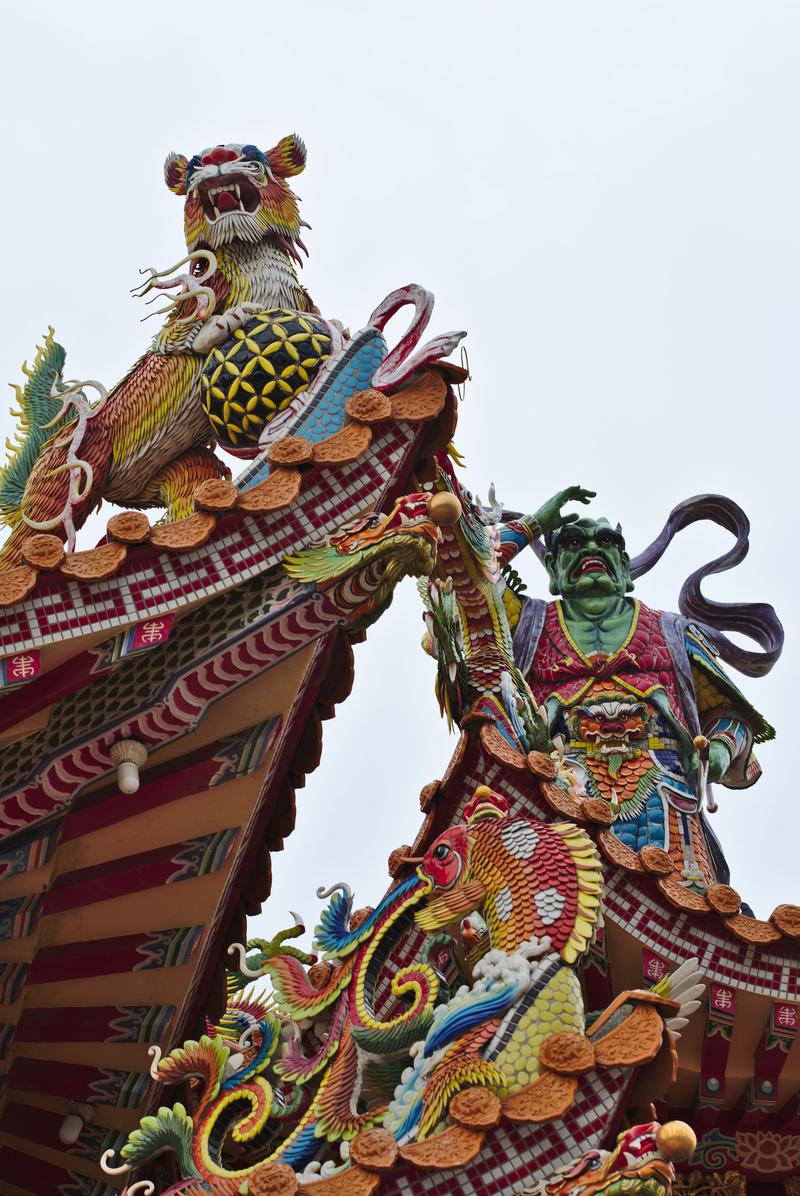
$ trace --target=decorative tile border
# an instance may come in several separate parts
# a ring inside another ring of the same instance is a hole
[[[625,1094],[630,1075],[615,1069],[591,1072],[580,1086],[578,1098],[564,1118],[538,1125],[513,1126],[506,1123],[488,1133],[480,1154],[471,1164],[452,1172],[424,1173],[408,1170],[396,1177],[386,1177],[380,1188],[380,1196],[481,1196],[512,1196],[523,1191],[586,1151],[600,1145],[610,1132]]]
[[[6,656],[103,630],[111,633],[135,623],[174,611],[185,603],[218,595],[277,565],[286,553],[304,548],[314,536],[329,534],[369,503],[380,502],[406,464],[420,435],[419,426],[392,422],[376,428],[369,451],[360,459],[332,468],[318,468],[291,508],[265,513],[236,513],[218,524],[213,539],[201,547],[177,553],[148,546],[132,550],[116,575],[104,581],[83,582],[55,574],[41,575],[36,591],[22,602],[4,610],[0,627],[0,656]]]

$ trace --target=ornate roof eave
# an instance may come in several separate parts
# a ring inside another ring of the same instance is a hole
[[[457,368],[438,363],[390,397],[373,390],[351,396],[345,409],[349,423],[316,444],[294,434],[274,441],[247,473],[252,476],[262,464],[270,468],[267,477],[244,490],[222,480],[201,484],[195,494],[196,512],[172,523],[152,525],[142,512],[124,512],[109,519],[106,543],[91,549],[66,554],[58,537],[46,534],[31,535],[25,546],[25,564],[0,572],[0,605],[5,609],[0,636],[0,656],[70,640],[75,641],[100,631],[111,632],[216,596],[277,565],[287,551],[297,551],[316,538],[332,533],[342,522],[377,501],[389,502],[416,461],[429,456],[455,428],[455,400],[446,380]],[[434,443],[426,444],[426,432],[435,423]]]
[[[28,618],[37,623],[38,642],[59,643],[59,627],[42,628],[38,601],[82,601],[87,604],[89,618],[82,634],[65,628],[64,639],[71,644],[85,637],[92,643],[99,632],[130,626],[130,613],[116,620],[100,619],[99,605],[110,592],[131,593],[131,574],[157,570],[179,586],[211,552],[222,557],[228,551],[229,573],[211,593],[176,589],[168,597],[148,595],[153,605],[135,612],[138,618],[160,613],[216,609],[214,605],[258,581],[260,586],[282,555],[277,545],[269,555],[263,551],[287,517],[293,521],[292,549],[331,532],[367,507],[386,507],[397,493],[407,488],[414,470],[422,471],[429,454],[446,444],[452,434],[455,416],[454,397],[445,380],[447,370],[436,365],[391,398],[392,409],[370,423],[351,418],[351,425],[359,429],[361,452],[341,461],[324,461],[314,445],[311,462],[273,465],[268,480],[277,476],[281,488],[289,474],[297,494],[292,501],[273,510],[260,510],[258,486],[233,496],[226,488],[198,496],[198,514],[211,520],[207,543],[188,548],[186,541],[200,525],[196,515],[171,526],[179,530],[170,546],[165,545],[158,528],[151,529],[145,542],[137,546],[127,545],[116,573],[106,579],[94,577],[81,565],[82,579],[62,567],[70,561],[70,555],[53,571],[38,570],[37,583],[28,599],[7,611],[12,618]],[[308,648],[297,658],[303,666],[294,700],[270,733],[266,772],[250,802],[250,813],[225,862],[225,880],[199,943],[192,948],[193,966],[183,982],[182,993],[170,986],[169,1000],[178,999],[173,1028],[162,1025],[156,1035],[178,1038],[202,1008],[212,1005],[221,952],[246,913],[256,912],[269,890],[269,851],[279,849],[294,825],[294,790],[319,761],[321,719],[332,716],[335,704],[347,695],[353,674],[347,633],[330,627],[347,621],[346,612],[332,611],[335,617],[308,631]],[[102,836],[106,823],[96,815],[111,799],[118,800],[115,786],[103,777],[109,770],[109,761],[92,751],[92,735],[101,725],[89,723],[83,742],[87,760],[94,754],[97,763],[88,772],[78,770],[64,795],[66,814],[52,812],[41,826],[67,842],[72,856],[84,832]],[[95,1165],[99,1135],[130,1127],[145,1110],[149,1098],[145,1088],[121,1085],[135,1100],[125,1111],[95,1092],[92,1099],[97,1115],[91,1141],[70,1152],[32,1145],[31,1164],[51,1168],[56,1155],[63,1159],[64,1183],[81,1176],[107,1182]],[[110,666],[109,654],[96,647],[67,661],[65,674],[72,670],[72,688],[64,677],[58,695],[53,692],[53,672],[6,696],[6,707],[13,706],[20,712],[20,697],[32,708],[45,710],[80,685],[97,687],[101,678],[92,670],[100,662]],[[67,1095],[78,1100],[88,1094],[70,1090],[72,1082],[65,1073],[63,1085],[49,1097],[47,1081],[23,1094],[11,1084],[7,1102],[17,1118],[35,1106],[40,1111],[38,1135],[44,1133],[48,1143],[58,1137],[52,1130],[68,1110]],[[209,716],[199,715],[181,734],[179,760],[189,759],[186,785],[190,787],[203,770],[191,750],[195,729],[200,726],[207,741],[211,718],[225,705],[216,702]],[[310,603],[313,588],[284,581],[283,586],[297,591],[298,601]],[[230,545],[246,540],[253,560],[243,563]],[[177,640],[190,633],[191,615],[177,622],[173,634]],[[117,735],[123,731],[127,712],[123,702],[114,714]],[[40,889],[51,884],[45,879],[46,863],[40,864],[41,885],[34,870],[28,873]],[[18,1190],[50,1191],[49,1179]],[[59,900],[63,901],[64,883],[83,874],[74,872],[60,878]],[[144,775],[143,799],[148,775],[158,775],[158,757]],[[288,448],[279,441],[269,450],[273,459]],[[20,873],[5,872],[9,883],[21,887]],[[4,1146],[19,1156],[24,1139]],[[92,570],[100,559],[92,549],[88,557]],[[88,1043],[81,1049],[88,1063],[93,1051]],[[370,403],[354,409],[370,416]],[[49,1071],[57,1075],[59,1067],[51,1060]],[[60,761],[57,770],[62,779],[67,775]],[[12,1042],[6,1034],[4,1046],[10,1051]],[[32,924],[23,931],[30,942]],[[122,840],[119,851],[131,850]],[[297,443],[288,446],[290,452],[297,452]],[[80,883],[96,884],[89,876]],[[13,714],[8,728],[13,737]],[[256,672],[254,682],[263,688]],[[198,753],[205,759],[208,747]],[[146,653],[156,660],[159,652]],[[23,642],[36,647],[32,638]],[[121,1058],[128,1046],[117,1051]],[[246,497],[257,490],[256,499]]]

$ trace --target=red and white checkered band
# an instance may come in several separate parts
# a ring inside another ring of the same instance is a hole
[[[181,607],[185,603],[216,596],[276,566],[285,555],[305,547],[313,537],[331,533],[369,505],[381,502],[404,468],[420,434],[418,427],[391,423],[377,429],[370,448],[359,460],[330,469],[317,469],[291,508],[264,514],[253,513],[223,520],[205,546],[183,553],[147,548],[135,550],[114,576],[104,581],[80,582],[56,573],[40,577],[37,588],[27,600],[5,610],[0,624],[0,657],[103,630],[113,631]]]
[[[453,1171],[425,1174],[410,1168],[399,1174],[385,1177],[381,1189],[381,1196],[481,1196],[511,1196],[556,1171],[578,1156],[602,1143],[612,1127],[632,1073],[605,1069],[588,1073],[579,1086],[575,1103],[563,1118],[539,1125],[503,1125],[487,1134],[481,1152],[471,1164]]]

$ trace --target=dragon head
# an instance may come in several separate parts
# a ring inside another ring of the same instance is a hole
[[[340,556],[362,556],[372,548],[385,546],[388,541],[407,537],[415,539],[419,537],[435,550],[440,538],[440,533],[429,508],[429,495],[413,493],[400,497],[387,515],[373,512],[360,517],[342,529],[332,537],[330,542]]]
[[[632,1192],[640,1196],[669,1196],[675,1175],[673,1162],[686,1157],[686,1152],[674,1150],[675,1136],[664,1132],[681,1125],[688,1148],[693,1138],[692,1130],[681,1123],[670,1123],[662,1127],[657,1122],[635,1125],[620,1134],[612,1151],[591,1150],[552,1178],[543,1182],[534,1190],[538,1196],[629,1196]]]
[[[276,238],[290,255],[299,261],[298,247],[303,248],[299,235],[301,224],[297,199],[285,179],[304,170],[306,159],[305,145],[297,135],[285,136],[273,149],[266,152],[251,144],[226,144],[206,149],[190,158],[173,152],[168,155],[164,167],[165,181],[170,190],[186,197],[184,220],[188,251],[200,248],[216,249],[236,241],[256,243],[268,237]]]
[[[549,824],[511,813],[505,798],[480,785],[465,809],[465,822],[442,832],[422,858],[416,860],[420,877],[429,883],[428,903],[416,914],[417,925],[426,932],[436,931],[480,907],[489,927],[492,946],[513,952],[526,944],[558,951],[566,962],[574,962],[587,947],[599,916],[601,881],[599,858],[587,835],[571,823]]]
[[[381,608],[399,581],[406,575],[418,576],[430,572],[435,563],[440,534],[439,529],[429,509],[429,495],[413,493],[398,498],[389,514],[367,513],[342,528],[324,545],[306,549],[285,559],[284,568],[291,577],[302,582],[313,583],[322,591],[343,584],[347,587],[343,596],[351,607],[355,602],[358,615],[370,614]]]

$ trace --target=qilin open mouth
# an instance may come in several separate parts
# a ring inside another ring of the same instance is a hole
[[[198,188],[200,198],[206,218],[212,223],[220,217],[232,212],[254,213],[259,208],[259,191],[253,182],[243,174],[231,173],[203,181]]]

